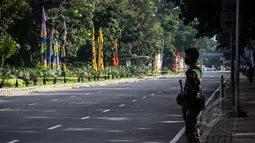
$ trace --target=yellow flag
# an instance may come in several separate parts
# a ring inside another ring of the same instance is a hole
[[[104,41],[102,32],[102,28],[100,26],[98,33],[99,31],[98,42],[98,68],[100,71],[100,76],[102,76],[102,71],[104,70],[103,55],[103,41]]]
[[[96,53],[95,46],[95,38],[94,34],[95,34],[94,28],[94,24],[92,24],[92,65],[94,70],[97,70]]]
[[[97,64],[98,68],[96,69],[101,70],[101,55],[100,42],[100,37],[98,37],[98,43],[97,41],[98,45],[97,43],[98,49],[98,66]]]
[[[104,69],[103,55],[103,42],[104,42],[102,28],[101,26],[99,30],[100,34],[99,32],[100,38],[100,50],[101,60],[100,63],[101,65],[100,68],[102,72]]]
[[[154,59],[154,72],[158,73],[156,72],[158,72],[157,61],[157,54],[155,52]]]
[[[100,42],[104,43],[102,42],[104,42],[102,30],[102,27],[99,28],[99,32]]]

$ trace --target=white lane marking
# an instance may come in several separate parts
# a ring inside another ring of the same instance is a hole
[[[158,93],[162,93],[162,91],[158,91]]]
[[[163,90],[166,91],[168,91],[168,89]]]
[[[81,118],[81,120],[85,120],[90,118],[90,116],[85,117]]]
[[[185,121],[161,121],[161,123],[183,123]]]
[[[90,93],[85,93],[85,95],[88,95],[92,93]]]
[[[7,142],[8,143],[16,143],[20,141],[18,140],[14,140]]]
[[[177,134],[170,142],[171,143],[176,143],[185,131],[185,130],[184,126]]]
[[[151,94],[151,96],[154,96],[156,94]]]
[[[9,108],[2,108],[4,109],[0,109],[0,111],[6,111],[11,109]]]
[[[103,113],[109,112],[111,110],[108,109],[106,110],[104,110]]]
[[[103,91],[99,91],[97,92],[101,92]]]
[[[50,101],[52,101],[52,102],[60,100],[58,99],[54,99]]]
[[[30,106],[37,105],[37,103],[30,103],[32,104],[27,104]]]
[[[176,143],[178,141],[185,131],[185,127],[183,127],[177,134],[170,142],[171,143]],[[217,92],[218,90],[219,92],[220,87],[217,87],[219,88],[215,90],[215,91],[207,101],[206,100],[205,106],[207,106]],[[224,80],[223,84],[224,83],[229,79],[230,75]]]
[[[70,96],[70,98],[73,98],[77,96],[75,96]]]
[[[136,102],[138,100],[132,100],[132,102]]]
[[[52,130],[60,127],[63,125],[58,125],[48,128],[48,130]]]
[[[121,104],[121,105],[118,106],[121,107],[125,106],[125,104]]]
[[[147,98],[148,97],[144,96],[143,99]]]

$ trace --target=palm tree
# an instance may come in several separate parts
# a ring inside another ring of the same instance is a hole
[[[1,63],[1,70],[3,66],[6,59],[10,58],[15,52],[16,50],[16,43],[11,37],[9,34],[6,34],[2,40],[1,44],[0,42],[0,47]]]
[[[0,70],[0,74],[2,79],[0,86],[0,88],[3,88],[4,84],[4,81],[7,79],[13,78],[13,75],[11,71],[13,71],[9,68],[11,67],[7,67],[5,68]]]
[[[30,76],[31,80],[33,80],[35,87],[37,84],[38,78],[41,76],[40,69],[30,69]]]

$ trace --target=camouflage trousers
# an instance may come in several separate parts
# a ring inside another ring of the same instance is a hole
[[[186,136],[189,143],[200,143],[199,139],[198,138],[200,135],[200,125],[201,111],[193,110],[191,109],[187,110],[183,109],[183,115],[185,123]]]

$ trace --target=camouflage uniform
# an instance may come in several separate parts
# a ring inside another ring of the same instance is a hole
[[[189,142],[192,143],[199,143],[199,138],[198,140],[199,134],[199,126],[201,110],[198,106],[197,103],[197,97],[199,97],[202,89],[201,87],[202,85],[202,72],[200,68],[196,67],[190,67],[188,71],[186,73],[186,81],[184,89],[184,105],[182,106],[183,110],[183,115],[185,122],[186,136]]]

